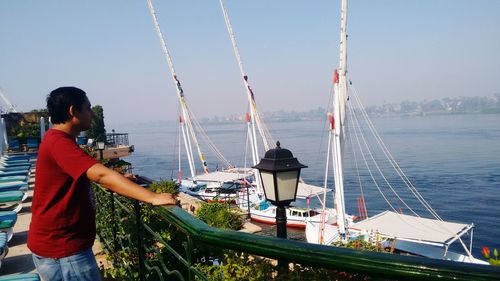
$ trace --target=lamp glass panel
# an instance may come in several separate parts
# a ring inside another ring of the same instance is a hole
[[[104,149],[105,147],[105,143],[103,142],[97,142],[97,148],[100,149]]]
[[[277,177],[278,189],[279,194],[278,195],[279,201],[290,200],[294,200],[295,198],[298,176],[297,178],[298,172],[299,171],[295,170],[294,171],[280,172],[277,173]]]
[[[273,173],[262,171],[260,173],[262,179],[263,187],[265,190],[265,194],[267,199],[269,200],[276,201],[276,197],[274,183]]]

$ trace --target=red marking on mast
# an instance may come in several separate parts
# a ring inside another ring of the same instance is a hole
[[[330,126],[330,130],[333,130],[335,127],[334,119],[333,114],[329,113],[328,116],[328,121]]]
[[[179,123],[182,123],[182,118],[183,117],[179,116]]]
[[[335,68],[333,82],[336,84],[340,83],[339,82],[339,76],[337,68],[336,70]]]
[[[249,113],[247,111],[246,116],[246,122],[249,123],[250,123],[251,118]]]

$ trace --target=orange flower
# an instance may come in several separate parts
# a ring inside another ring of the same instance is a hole
[[[488,247],[483,247],[482,249],[482,253],[485,258],[489,259],[490,257],[490,251]]]

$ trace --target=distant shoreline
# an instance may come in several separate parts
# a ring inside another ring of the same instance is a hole
[[[500,114],[500,109],[495,111],[469,112],[421,112],[399,113],[378,113],[368,112],[369,116],[372,117],[394,118],[401,117],[417,117],[434,116],[457,115],[475,115],[479,114],[481,115]],[[326,111],[319,116],[315,115],[308,116],[304,114],[306,112],[288,112],[282,116],[276,115],[276,113],[269,114],[264,113],[263,117],[266,122],[286,122],[305,121],[326,120]],[[230,118],[226,119],[222,118],[212,119],[205,118],[201,120],[201,124],[226,124],[241,123],[245,121],[239,120],[235,118]]]

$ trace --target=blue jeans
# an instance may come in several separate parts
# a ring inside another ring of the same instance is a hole
[[[54,258],[46,258],[33,254],[33,260],[38,272],[44,281],[101,281],[101,276],[96,261],[91,248],[88,249],[71,256],[56,259]]]

